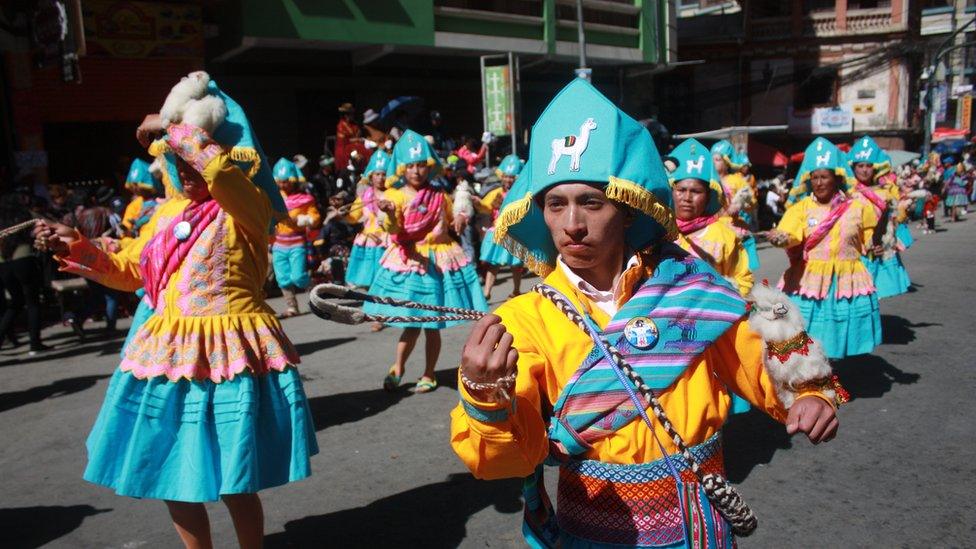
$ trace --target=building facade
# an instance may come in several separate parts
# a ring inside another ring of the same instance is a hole
[[[889,148],[904,148],[918,141],[920,79],[924,45],[920,37],[920,6],[908,0],[799,0],[731,2],[680,1],[678,7],[679,60],[690,64],[660,79],[664,104],[676,103],[661,113],[666,124],[690,132],[711,130],[728,126],[782,126],[758,138],[767,144],[792,151],[801,149],[814,134],[829,134],[838,142],[866,132],[876,136]]]

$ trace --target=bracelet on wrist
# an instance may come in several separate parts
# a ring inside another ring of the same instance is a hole
[[[506,376],[497,379],[492,382],[476,382],[467,377],[462,369],[459,368],[462,384],[470,391],[475,391],[480,392],[489,391],[499,400],[505,402],[512,400],[509,392],[515,383],[516,375],[515,371]]]

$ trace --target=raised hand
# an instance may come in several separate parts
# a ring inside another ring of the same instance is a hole
[[[490,314],[484,317],[475,324],[462,350],[461,371],[464,377],[476,384],[495,384],[501,379],[511,376],[516,370],[518,359],[518,352],[513,346],[513,337],[506,330],[499,316]],[[485,389],[479,390],[466,387],[472,397],[483,402],[498,402],[498,391]]]
[[[136,138],[142,146],[148,148],[151,143],[163,135],[165,131],[165,127],[160,115],[155,113],[146,115],[144,119],[136,131]]]

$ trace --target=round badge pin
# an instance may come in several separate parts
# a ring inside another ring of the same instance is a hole
[[[647,317],[640,316],[632,318],[626,325],[624,329],[624,336],[630,345],[641,350],[647,350],[653,348],[656,344],[659,338],[659,331],[654,321]]]
[[[190,223],[186,221],[181,221],[174,226],[173,231],[174,236],[180,241],[184,241],[191,235],[192,227]]]

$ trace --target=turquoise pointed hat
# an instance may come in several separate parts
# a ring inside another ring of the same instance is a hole
[[[282,157],[275,164],[272,170],[273,174],[273,179],[276,181],[283,181],[304,182],[305,179],[301,171],[293,161]]]
[[[509,191],[507,198],[511,199],[501,212],[495,224],[496,238],[536,273],[545,276],[555,267],[557,252],[536,199],[553,186],[567,182],[587,182],[602,186],[608,198],[632,208],[637,214],[634,223],[627,229],[626,240],[631,249],[640,250],[661,239],[673,240],[677,234],[668,179],[657,151],[649,134],[644,127],[623,112],[585,80],[575,78],[552,100],[533,127],[528,160],[517,180],[525,182]]]
[[[242,107],[218,87],[215,81],[207,77],[209,81],[206,93],[219,99],[224,103],[227,113],[222,123],[213,130],[211,137],[226,150],[233,161],[249,178],[257,186],[262,189],[268,197],[277,219],[287,216],[287,210],[272,175],[272,170]],[[167,172],[171,184],[179,192],[183,192],[176,165],[176,157],[169,148],[165,137],[154,142],[148,150],[155,157],[164,157]]]
[[[842,159],[842,164],[845,171],[845,180],[849,186],[856,185],[857,182],[853,167],[853,163],[851,161],[851,154],[838,149]]]
[[[683,179],[694,179],[704,182],[709,192],[709,199],[705,211],[705,215],[712,215],[716,213],[723,207],[725,196],[724,192],[714,167],[709,149],[695,139],[691,138],[684,141],[671,151],[668,156],[674,160],[677,166],[669,175],[669,182],[672,186]]]
[[[397,186],[409,164],[425,163],[432,168],[430,175],[431,179],[439,173],[441,165],[439,158],[425,138],[420,134],[412,130],[406,130],[397,142],[392,152],[392,162],[396,169],[387,171],[387,185]]]
[[[735,163],[740,169],[746,166],[751,166],[752,164],[747,152],[740,152],[735,155],[734,160]]]
[[[522,170],[524,163],[517,155],[511,154],[503,158],[496,170],[496,174],[498,177],[507,176],[517,176]]]
[[[737,152],[731,142],[723,139],[717,142],[711,147],[710,151],[712,155],[720,155],[722,158],[731,169],[738,169],[739,166],[736,161]]]
[[[376,150],[372,155],[363,173],[363,179],[369,179],[373,172],[390,173],[392,166],[392,157],[383,151]]]
[[[145,190],[150,190],[158,194],[163,194],[163,184],[161,180],[153,175],[150,169],[150,164],[141,158],[135,158],[131,164],[125,182],[125,188],[131,191],[137,188]]]
[[[892,171],[892,163],[890,155],[885,151],[881,150],[879,157],[879,161],[876,167],[875,175],[876,179],[887,174]]]
[[[798,200],[810,193],[809,181],[812,172],[821,169],[828,169],[841,178],[847,184],[847,169],[849,165],[844,155],[833,143],[822,137],[817,137],[805,150],[804,157],[794,183],[794,187],[790,192],[791,197],[796,197],[793,201]]]
[[[890,159],[888,156],[874,140],[871,136],[865,135],[854,142],[848,154],[848,159],[851,166],[858,163],[868,163],[872,164],[875,170],[875,179],[880,175],[890,170]]]

